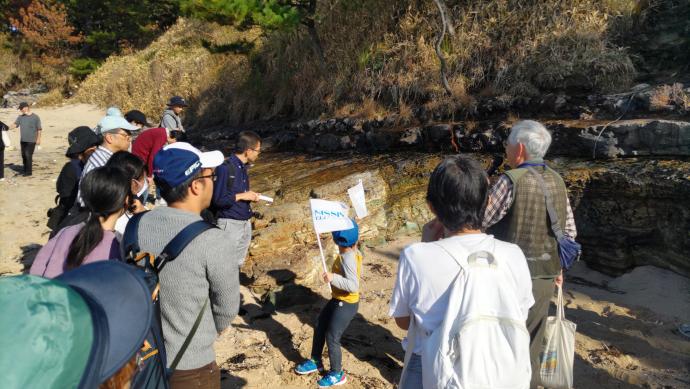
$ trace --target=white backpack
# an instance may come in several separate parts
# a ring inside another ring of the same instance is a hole
[[[450,286],[448,307],[442,324],[432,332],[423,334],[424,342],[421,356],[424,389],[439,388],[447,389],[456,388],[469,389],[484,388],[529,388],[531,375],[529,347],[530,338],[518,300],[517,287],[508,267],[492,253],[481,251],[470,254],[460,244],[447,240],[434,242],[458,263],[460,270]],[[405,362],[406,369],[414,346],[415,331],[419,330],[412,319],[408,336],[408,344]]]

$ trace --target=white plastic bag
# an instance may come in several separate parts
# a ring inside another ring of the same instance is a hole
[[[552,389],[570,389],[573,385],[573,373],[575,341],[576,324],[565,319],[562,293],[562,289],[559,285],[558,290],[557,315],[548,317],[544,333],[543,344],[542,351],[540,355],[539,376],[542,386]]]
[[[11,140],[8,131],[0,131],[2,138],[2,142],[3,142],[5,147],[7,148],[11,148]]]

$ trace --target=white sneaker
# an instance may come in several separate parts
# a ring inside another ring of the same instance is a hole
[[[5,180],[5,178],[0,178],[0,182],[6,181]]]

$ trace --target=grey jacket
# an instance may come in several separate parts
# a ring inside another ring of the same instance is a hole
[[[227,255],[233,248],[232,244],[220,229],[213,229],[204,232],[191,242],[176,259],[165,266],[160,275],[160,302],[163,332],[168,360],[168,368],[180,349],[206,299],[210,299],[199,327],[177,368],[183,370],[198,368],[215,361],[215,354],[213,344],[218,334],[228,327],[239,310],[239,278],[238,267],[228,263]],[[143,216],[138,229],[138,237],[141,250],[158,255],[164,247],[178,232],[191,223],[202,219],[199,215],[168,207],[158,207]]]
[[[172,109],[166,109],[163,113],[160,126],[167,129],[172,130],[184,130],[181,119]]]

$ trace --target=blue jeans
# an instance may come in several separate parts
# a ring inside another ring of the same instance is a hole
[[[418,389],[423,387],[422,366],[421,360],[421,356],[413,353],[410,358],[407,369],[405,372],[404,382],[404,386],[399,387],[399,389]]]

